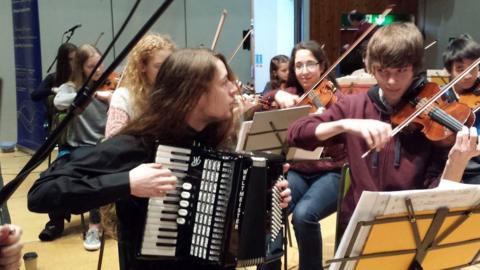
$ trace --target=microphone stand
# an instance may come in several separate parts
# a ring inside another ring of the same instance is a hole
[[[53,130],[51,134],[22,169],[15,178],[3,187],[0,191],[0,205],[4,204],[32,171],[41,164],[53,149],[58,138],[71,119],[82,112],[85,107],[87,106],[96,88],[100,86],[123,60],[143,36],[166,10],[173,1],[174,0],[166,0],[142,27],[112,63],[104,72],[99,79],[93,84],[92,88],[87,87],[88,82],[92,77],[94,72],[92,72],[87,80],[78,92],[74,100],[68,110],[68,112],[63,121]],[[121,28],[94,69],[92,70],[96,70],[103,60],[108,52],[113,46],[114,43],[126,26],[126,22]],[[134,8],[135,10],[140,0],[137,0]],[[129,20],[134,10],[133,10],[127,19]]]
[[[73,29],[73,30],[65,32],[62,36],[62,44],[65,43],[69,42],[72,37],[74,33],[75,29]],[[53,66],[56,62],[58,58],[58,55],[56,55],[53,61],[50,65],[48,69],[47,70],[47,74],[49,73]],[[63,42],[63,37],[67,34],[68,34],[65,42]]]

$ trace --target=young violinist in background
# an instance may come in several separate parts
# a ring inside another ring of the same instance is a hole
[[[268,102],[271,103],[275,102],[280,108],[286,108],[294,106],[299,102],[299,96],[310,90],[313,85],[317,83],[324,71],[328,68],[329,64],[328,60],[321,46],[315,41],[299,42],[293,49],[289,66],[288,76],[286,84],[287,89],[278,89],[271,91],[264,95],[263,99]],[[337,84],[335,79],[330,73],[327,77],[330,82],[328,85],[337,97],[341,95],[340,91],[336,91]],[[323,104],[327,106],[330,104]]]
[[[292,216],[292,220],[299,251],[299,270],[306,270],[322,269],[322,239],[319,221],[336,211],[338,187],[340,176],[340,170],[345,161],[345,154],[342,144],[328,146],[324,150],[325,156],[321,161],[301,162],[292,164],[287,176],[292,195],[292,200],[288,209]],[[293,48],[289,68],[289,76],[287,82],[288,89],[273,91],[266,94],[275,96],[275,100],[282,108],[296,106],[299,95],[310,90],[315,85],[329,65],[327,57],[319,44],[313,41],[300,42]],[[335,81],[334,77],[329,77],[334,97],[340,97],[340,91],[335,91]],[[327,106],[334,103],[330,102]]]
[[[264,95],[272,90],[276,90],[280,89],[282,90],[286,88],[286,82],[288,78],[288,74],[289,72],[288,68],[289,60],[288,56],[284,55],[276,55],[271,59],[270,64],[270,80],[265,86],[262,95]]]
[[[50,95],[55,95],[58,90],[58,87],[69,80],[71,74],[77,46],[71,43],[64,43],[58,48],[57,57],[56,71],[47,75],[41,83],[31,94],[31,99],[34,101],[46,100]]]
[[[443,59],[444,67],[450,75],[452,79],[456,77],[477,59],[480,57],[480,45],[476,42],[468,35],[462,35],[449,43],[443,54]],[[455,97],[459,102],[467,104],[474,110],[478,109],[480,105],[480,86],[479,69],[477,65],[470,73],[466,75],[457,83],[452,87],[456,94]],[[468,183],[480,184],[480,157],[473,157],[469,162],[462,178],[463,182]],[[477,112],[475,126],[478,130],[480,126],[480,113]]]
[[[82,152],[89,148],[94,147],[104,136],[108,105],[112,94],[112,90],[102,90],[96,92],[94,97],[81,114],[75,117],[68,126],[66,140],[66,145],[59,148],[59,156],[52,166],[52,170],[64,163],[68,163],[71,155],[75,152]],[[103,72],[103,64],[96,71],[94,69],[101,57],[99,50],[88,43],[79,47],[75,57],[71,76],[69,81],[61,85],[54,99],[54,105],[59,110],[66,110],[70,106],[81,87],[93,72],[92,82],[99,79]],[[89,217],[90,221],[89,228],[84,241],[84,247],[88,250],[96,250],[100,248],[99,232],[100,228],[100,214],[99,209],[91,209]],[[40,233],[39,238],[43,241],[50,241],[60,236],[64,228],[63,216],[69,217],[69,213],[59,212],[49,214],[51,219],[46,225],[44,230]]]
[[[148,97],[153,89],[156,77],[161,65],[168,55],[172,53],[175,48],[175,44],[166,36],[154,33],[151,33],[144,36],[136,45],[129,54],[123,77],[119,87],[113,94],[108,113],[108,117],[106,125],[105,136],[107,138],[111,137],[118,132],[143,109],[148,101]]]
[[[288,132],[288,140],[291,145],[310,150],[322,145],[328,146],[334,143],[344,143],[347,157],[350,167],[351,185],[342,202],[341,215],[341,230],[344,230],[363,191],[388,191],[437,187],[440,178],[459,181],[464,168],[469,158],[479,154],[475,129],[469,130],[465,127],[457,136],[457,143],[449,153],[448,147],[441,147],[427,139],[420,129],[405,131],[392,138],[391,117],[400,111],[408,103],[407,96],[416,96],[418,81],[417,75],[421,73],[424,53],[422,34],[412,23],[395,23],[379,29],[372,37],[367,48],[367,57],[368,69],[379,83],[366,93],[345,96],[321,114],[315,114],[299,119],[290,126]],[[361,159],[362,154],[373,147],[376,151]]]
[[[56,113],[57,112],[54,107],[51,100],[49,97],[55,95],[58,90],[58,87],[69,80],[72,70],[73,66],[73,62],[76,54],[77,46],[71,43],[64,43],[58,48],[57,55],[57,59],[56,68],[55,72],[49,74],[45,77],[37,88],[32,92],[30,96],[33,101],[41,101],[45,104],[48,127],[49,131],[52,129],[53,120]]]

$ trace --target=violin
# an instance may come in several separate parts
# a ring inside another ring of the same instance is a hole
[[[114,72],[112,72],[107,78],[104,82],[97,90],[100,91],[104,90],[108,90],[112,91],[116,89],[118,85],[119,79],[120,77],[118,73]]]
[[[479,90],[480,82],[480,78],[477,78],[473,86],[469,89],[464,92],[465,93],[458,94],[459,98],[459,102],[463,103],[469,106],[472,110],[477,111],[480,107],[480,88]]]
[[[318,108],[328,107],[332,104],[336,103],[338,99],[335,93],[336,89],[334,85],[331,81],[324,79],[318,86],[307,93],[308,98],[303,99],[297,104],[302,105],[309,105],[312,107],[311,112],[316,112]]]
[[[102,85],[99,86],[96,91],[94,95],[95,99],[96,98],[107,105],[109,106],[113,91],[117,88],[117,87],[119,80],[119,76],[116,72],[112,72],[107,78]]]
[[[420,129],[428,139],[435,142],[442,141],[448,141],[453,143],[455,134],[461,130],[464,125],[468,126],[472,126],[475,120],[475,116],[469,106],[459,102],[447,102],[441,99],[437,99],[433,104],[428,107],[427,112],[416,117],[409,125],[410,129]],[[423,84],[416,95],[409,100],[403,102],[403,104],[391,117],[391,122],[393,126],[398,126],[423,105],[429,99],[441,91],[437,84],[428,82]]]
[[[429,106],[433,105],[443,95],[454,85],[462,79],[463,77],[480,64],[480,57],[479,57],[456,77],[447,84],[441,87],[441,89],[436,86],[437,90],[434,94],[427,101],[425,97],[419,105],[417,101],[418,108],[411,113],[403,113],[403,119],[392,131],[392,136],[394,136],[400,132],[411,123],[415,120],[430,107]],[[441,121],[447,124],[452,123],[456,126],[450,125],[451,129],[458,131],[463,127],[458,125],[459,121],[457,120],[453,121],[453,117],[448,119],[448,121]],[[374,148],[371,148],[363,154],[360,158],[365,158]],[[468,124],[475,121],[475,119],[467,118]],[[446,113],[444,114],[440,113],[436,115],[439,117],[447,115]],[[396,125],[400,119],[395,122]],[[473,112],[471,111],[468,113],[473,114]],[[423,83],[418,85],[420,86],[424,84]],[[439,109],[443,111],[440,107]],[[438,122],[438,118],[436,121]]]

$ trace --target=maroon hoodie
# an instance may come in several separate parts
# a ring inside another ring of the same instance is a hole
[[[315,135],[315,129],[320,123],[347,119],[374,119],[389,123],[390,117],[378,96],[378,86],[371,88],[368,93],[345,96],[338,102],[319,115],[313,115],[302,118],[296,121],[288,128],[288,141],[290,145],[310,150],[314,149],[319,146],[340,143],[345,144],[347,159],[350,166],[351,186],[342,203],[341,226],[345,228],[361,195],[362,191],[388,191],[431,188],[437,186],[446,161],[449,149],[436,146],[423,135],[420,131],[402,132],[397,135],[379,152],[371,152],[365,159],[360,158],[369,148],[363,138],[349,133],[343,133],[324,141],[319,141]]]

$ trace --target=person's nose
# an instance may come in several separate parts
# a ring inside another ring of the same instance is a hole
[[[235,93],[240,92],[237,90],[239,90],[237,86],[232,82],[229,82],[229,90],[228,92],[231,97],[234,97],[235,95]]]
[[[395,77],[391,75],[389,75],[387,79],[387,83],[390,85],[394,85],[397,81]]]
[[[307,67],[306,65],[302,65],[300,69],[300,74],[301,74],[303,75],[308,73],[309,72]]]
[[[464,79],[471,79],[473,76],[473,71],[474,73],[473,69],[471,72],[467,73],[464,77]]]

